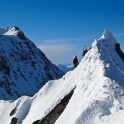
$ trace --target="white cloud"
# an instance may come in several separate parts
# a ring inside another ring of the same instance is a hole
[[[64,39],[51,39],[45,40],[43,41],[43,45],[38,45],[37,47],[41,49],[41,52],[42,50],[45,54],[50,55],[61,55],[69,52],[73,50],[78,46],[74,44],[76,43],[74,42],[79,41],[82,39],[80,38],[71,38],[73,39],[69,38],[71,39],[67,38],[62,38]]]
[[[67,42],[65,43],[72,41],[77,40],[75,39],[50,39],[42,41],[45,42],[43,43],[47,45],[52,44],[61,44]]]
[[[119,33],[121,34],[116,34],[115,37],[117,37],[124,36],[124,33]]]
[[[89,43],[86,41],[93,39],[89,36],[87,37],[86,35],[86,37],[76,38],[72,38],[68,39],[70,38],[56,39],[50,39],[42,41],[42,44],[41,45],[37,45],[37,46],[50,60],[54,63],[58,63],[58,62],[62,63],[66,63],[66,64],[72,61],[72,57],[73,57],[75,53],[80,57],[81,57],[82,47],[83,49],[84,44]]]
[[[68,52],[70,52],[70,51],[75,49],[75,46],[74,45],[66,44],[59,44],[55,45],[46,45],[38,46],[39,50],[40,48],[42,52],[43,51],[45,54],[54,55],[59,55],[64,54]]]
[[[74,42],[81,41],[85,41],[91,39],[91,36],[82,36],[84,37],[76,38],[69,38],[55,39],[51,39],[45,40],[43,41],[45,45],[56,44],[62,44],[67,43],[65,44],[72,42],[76,41]]]

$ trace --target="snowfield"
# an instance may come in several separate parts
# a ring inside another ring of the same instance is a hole
[[[115,45],[117,42],[109,30],[105,30],[101,38],[94,41],[90,50],[86,54],[80,63],[77,68],[72,71],[67,72],[61,79],[48,81],[33,97],[23,96],[18,99],[14,101],[8,101],[0,100],[0,124],[9,124],[13,117],[19,118],[17,124],[31,124],[35,121],[43,118],[68,94],[71,90],[75,88],[74,93],[65,109],[55,123],[56,124],[124,124],[124,64],[123,62],[115,50]],[[14,110],[14,112],[11,111]]]

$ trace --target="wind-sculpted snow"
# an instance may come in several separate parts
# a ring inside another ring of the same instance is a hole
[[[124,77],[124,63],[118,55],[115,50],[115,44],[117,43],[114,37],[109,31],[105,31],[100,39],[94,41],[90,50],[86,54],[83,58],[78,67],[71,71],[65,74],[61,79],[57,80],[53,80],[48,82],[32,97],[28,97],[24,96],[20,98],[15,101],[0,101],[0,120],[2,120],[0,124],[8,124],[14,116],[18,118],[18,124],[31,124],[38,120],[42,120],[47,114],[51,112],[54,108],[71,90],[75,88],[74,92],[68,104],[63,112],[60,116],[56,121],[55,124],[123,124],[124,122]],[[10,117],[10,113],[16,108],[12,115]]]
[[[86,55],[76,70],[79,71],[81,67],[82,71],[83,69],[82,73],[83,77],[78,83],[73,96],[65,110],[60,117],[56,122],[56,124],[64,124],[68,123],[73,124],[115,124],[120,123],[118,124],[123,124],[124,120],[122,116],[124,115],[124,72],[123,74],[124,68],[124,64],[117,54],[115,50],[115,44],[116,42],[112,35],[109,31],[105,31],[102,37],[94,42],[91,49]],[[120,68],[122,71],[121,71],[117,68]]]
[[[38,49],[35,45],[35,44],[25,37],[24,33],[17,27],[10,27],[6,28],[0,29],[0,33],[2,33],[0,36],[0,99],[4,99],[7,100],[12,99],[16,99],[22,95],[26,95],[33,96],[46,82],[50,80],[57,79],[63,76],[64,73],[63,73],[53,64],[49,61],[43,52]]]

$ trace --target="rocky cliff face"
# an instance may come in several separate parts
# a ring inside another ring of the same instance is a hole
[[[35,124],[54,124],[55,122],[59,117],[62,113],[66,107],[74,92],[74,89],[76,88],[72,89],[70,93],[65,96],[57,106],[56,104],[56,106],[49,114],[45,116],[46,117],[41,120],[38,120],[32,123]]]
[[[0,99],[4,99],[6,100],[11,99],[15,99],[23,95],[27,95],[32,96],[48,81],[53,79],[57,79],[63,76],[64,73],[59,70],[55,65],[50,62],[42,51],[36,47],[34,43],[27,38],[24,34],[19,28],[14,26],[15,27],[11,27],[0,29]]]

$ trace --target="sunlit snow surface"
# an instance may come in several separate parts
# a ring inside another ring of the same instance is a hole
[[[118,55],[115,50],[115,43],[117,43],[112,34],[107,30],[103,34],[101,38],[93,42],[91,50],[88,51],[85,56],[80,63],[77,68],[72,71],[70,71],[64,76],[58,80],[49,81],[39,92],[32,97],[23,96],[15,101],[6,101],[0,100],[0,124],[9,124],[12,117],[18,117],[18,124],[31,124],[35,121],[41,119],[47,115],[61,100],[65,96],[75,87],[74,93],[67,106],[64,111],[55,123],[56,124],[124,124],[124,64],[121,59]],[[16,107],[15,113],[10,117],[10,112]]]

